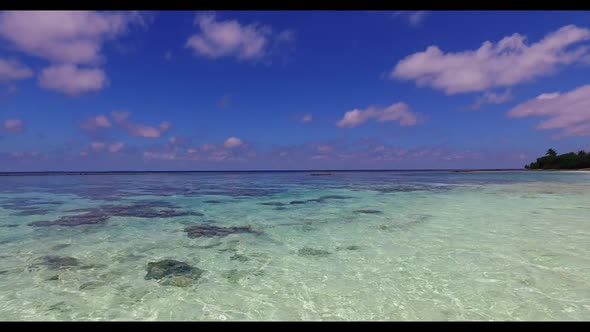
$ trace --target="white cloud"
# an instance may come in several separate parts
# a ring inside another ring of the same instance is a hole
[[[436,89],[442,90],[449,95],[460,93],[482,91],[495,87],[508,87],[554,73],[562,67],[582,61],[588,57],[588,49],[586,45],[576,47],[572,46],[590,39],[590,30],[572,25],[568,25],[546,35],[542,40],[529,45],[525,43],[526,37],[516,33],[501,40],[495,44],[489,41],[484,42],[479,49],[453,53],[445,53],[436,46],[430,46],[424,51],[413,54],[398,62],[390,74],[391,78],[415,81],[418,86],[429,86]]]
[[[124,143],[120,142],[116,142],[118,143],[114,143],[109,146],[109,151],[113,153],[116,153],[120,151],[124,147]]]
[[[5,82],[16,80],[20,80],[28,78],[32,76],[33,74],[32,70],[19,62],[15,60],[11,59],[0,59],[0,83]]]
[[[239,138],[233,137],[229,137],[224,143],[224,147],[227,148],[233,148],[241,146],[244,143]]]
[[[82,93],[100,90],[107,84],[107,79],[103,69],[88,69],[78,68],[76,65],[66,64],[47,67],[48,68],[43,69],[39,77],[39,83],[41,87],[51,90],[62,92],[71,95],[78,95]]]
[[[8,131],[16,133],[24,131],[24,125],[22,120],[18,119],[9,119],[4,121],[4,128],[7,132]]]
[[[255,23],[246,25],[241,23],[236,20],[217,20],[215,12],[210,12],[197,15],[195,19],[195,24],[199,26],[200,32],[191,36],[187,41],[185,46],[193,50],[195,54],[211,58],[230,57],[235,57],[241,60],[258,60],[268,55],[271,44],[279,42],[292,41],[294,36],[292,32],[288,30],[275,34],[269,26],[262,25]]]
[[[412,26],[418,26],[424,21],[428,14],[428,12],[424,11],[418,11],[411,13],[408,18],[409,22]]]
[[[95,64],[101,60],[101,46],[107,40],[112,39],[125,32],[131,24],[143,24],[142,16],[135,12],[118,12],[114,13],[87,11],[5,11],[0,14],[0,36],[11,42],[16,48],[28,54],[44,58],[55,63],[90,64]]]
[[[551,93],[544,93],[533,99],[520,104],[515,107],[508,112],[508,116],[516,118],[535,116],[548,118],[536,126],[537,130],[558,129],[562,130],[557,135],[557,137],[568,136],[590,136],[590,85],[585,85],[573,90],[562,94],[557,92]]]
[[[313,120],[313,116],[311,114],[307,114],[302,117],[301,122],[306,123],[311,123]]]
[[[418,124],[418,114],[411,111],[408,105],[402,102],[398,102],[385,108],[380,108],[373,106],[368,107],[367,109],[356,109],[346,112],[343,118],[337,122],[337,126],[343,128],[353,128],[371,119],[375,119],[379,122],[397,121],[402,126],[412,126]]]
[[[161,122],[157,127],[149,126],[139,123],[134,123],[128,120],[131,114],[130,112],[124,111],[115,111],[111,113],[112,120],[119,126],[127,130],[128,134],[131,136],[149,138],[159,138],[170,130],[172,126],[172,123],[168,121]]]
[[[84,121],[80,126],[81,129],[90,130],[95,130],[99,128],[107,128],[111,127],[111,124],[109,120],[106,116],[101,114],[95,117],[90,118]]]
[[[106,143],[102,142],[92,142],[90,145],[91,148],[96,151],[100,151],[104,149],[106,147]]]
[[[231,95],[227,94],[225,94],[220,100],[217,105],[221,108],[228,108],[230,107],[232,103],[232,99]]]
[[[39,81],[41,87],[60,92],[73,95],[102,89],[107,81],[105,72],[97,67],[104,63],[104,57],[101,53],[102,46],[106,41],[114,39],[127,32],[131,25],[146,25],[143,16],[136,12],[57,11],[5,11],[0,13],[0,36],[9,42],[11,47],[26,54],[42,58],[50,62],[50,66],[42,71]],[[83,70],[80,65],[91,66]]]
[[[475,110],[480,109],[482,105],[489,104],[501,104],[509,101],[513,98],[512,94],[510,90],[506,90],[505,92],[501,94],[488,91],[485,92],[482,96],[478,97],[474,104],[470,107]]]

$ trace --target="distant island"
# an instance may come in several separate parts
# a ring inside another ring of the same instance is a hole
[[[590,154],[583,150],[582,150],[577,153],[572,152],[564,154],[558,155],[554,149],[548,149],[544,157],[537,158],[536,162],[532,162],[530,165],[525,165],[525,169],[534,170],[561,170],[590,169]]]

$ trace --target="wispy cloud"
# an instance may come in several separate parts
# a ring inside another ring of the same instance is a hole
[[[168,121],[161,122],[157,127],[152,126],[148,126],[140,123],[134,123],[128,120],[132,113],[125,111],[116,111],[111,113],[114,122],[119,126],[127,130],[128,134],[131,136],[149,138],[159,138],[170,130],[172,126],[172,123]]]
[[[504,38],[495,44],[489,41],[484,42],[479,49],[453,53],[445,53],[436,46],[430,46],[424,51],[413,54],[398,62],[390,74],[391,78],[403,80],[414,80],[418,86],[428,86],[443,91],[449,95],[460,93],[483,91],[496,87],[508,87],[554,73],[562,67],[582,61],[589,55],[587,46],[574,46],[590,39],[590,30],[572,25],[568,25],[548,34],[541,40],[527,46],[525,36],[517,33]]]
[[[396,11],[392,14],[394,18],[401,18],[405,20],[409,25],[413,27],[417,27],[421,25],[425,20],[429,14],[429,12],[425,11]]]
[[[301,118],[301,122],[304,123],[311,123],[313,120],[313,116],[310,114],[306,114]]]
[[[116,153],[120,151],[124,148],[125,144],[121,142],[117,142],[112,144],[108,147],[109,152],[114,153]]]
[[[15,133],[19,133],[24,131],[24,124],[22,120],[18,119],[9,119],[4,121],[4,129],[7,131]]]
[[[232,103],[232,96],[228,94],[225,94],[220,100],[218,103],[218,106],[223,109],[226,109],[230,107]]]
[[[80,124],[80,128],[84,130],[88,130],[92,131],[97,129],[100,128],[109,128],[111,127],[111,123],[107,117],[107,116],[101,114],[95,117],[90,118],[84,121]]]
[[[513,96],[510,90],[507,90],[503,93],[495,93],[490,91],[486,91],[483,95],[477,98],[475,102],[471,106],[471,110],[477,110],[481,108],[481,106],[488,104],[501,104],[512,100]]]
[[[554,92],[541,94],[535,98],[520,104],[515,107],[508,112],[508,116],[515,118],[532,117],[530,116],[544,117],[548,119],[535,126],[539,130],[557,129],[561,130],[555,137],[557,138],[567,136],[590,136],[590,85],[585,85],[573,90],[565,93]]]
[[[370,106],[365,109],[354,109],[345,113],[343,118],[336,123],[337,126],[343,128],[352,128],[360,125],[371,119],[374,119],[379,122],[385,122],[396,121],[402,126],[412,126],[418,124],[418,113],[411,111],[408,105],[402,102],[399,102],[384,108],[374,106]]]
[[[32,76],[33,74],[32,70],[18,61],[13,59],[0,59],[0,83],[4,83],[16,80],[20,80],[28,78]]]

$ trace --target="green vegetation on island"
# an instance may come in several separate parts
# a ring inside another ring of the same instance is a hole
[[[525,169],[529,169],[533,170],[538,169],[579,169],[590,168],[590,154],[583,150],[582,150],[577,153],[572,152],[564,154],[558,155],[554,149],[549,149],[543,157],[537,158],[536,162],[532,162],[530,165],[525,165]]]

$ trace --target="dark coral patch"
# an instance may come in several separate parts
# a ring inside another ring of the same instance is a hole
[[[180,287],[185,287],[191,285],[193,281],[199,279],[205,271],[190,265],[184,262],[169,259],[160,261],[148,263],[146,276],[144,277],[146,280],[155,279],[159,280],[160,283],[164,285],[170,285]]]
[[[31,223],[28,225],[41,227],[46,226],[65,226],[94,225],[106,223],[111,216],[120,217],[158,218],[165,218],[185,216],[203,216],[201,212],[185,211],[178,211],[170,208],[175,206],[163,201],[146,201],[128,205],[107,205],[96,207],[70,210],[69,212],[87,212],[83,214],[71,216],[65,216],[53,221],[39,221]],[[156,207],[165,207],[165,209],[156,209]]]
[[[287,204],[280,202],[276,202],[272,201],[274,202],[266,202],[258,203],[262,205],[273,206],[283,206]]]
[[[362,209],[360,210],[356,210],[353,212],[368,214],[382,214],[383,212],[379,210],[366,209]]]
[[[304,247],[297,252],[301,256],[314,256],[323,257],[327,256],[331,254],[329,251],[307,247]]]
[[[58,244],[51,247],[51,249],[55,251],[63,249],[70,246],[72,244]]]
[[[52,221],[39,221],[33,222],[28,225],[36,227],[61,226],[72,227],[76,226],[85,225],[98,225],[106,223],[110,216],[94,213],[86,213],[86,214],[70,216],[63,216],[56,220]]]
[[[37,208],[35,209],[30,209],[22,210],[18,212],[12,213],[11,216],[25,216],[40,215],[44,215],[51,212],[52,211],[51,209]]]
[[[49,256],[44,256],[38,259],[38,263],[33,265],[33,267],[40,265],[45,266],[49,269],[54,270],[62,269],[79,266],[79,262],[77,258],[66,256],[59,256],[47,255]]]
[[[254,230],[249,226],[245,226],[223,227],[206,224],[200,224],[198,225],[193,225],[185,228],[184,230],[189,238],[208,237],[224,237],[232,234],[245,233],[257,234],[258,236],[261,232]]]

